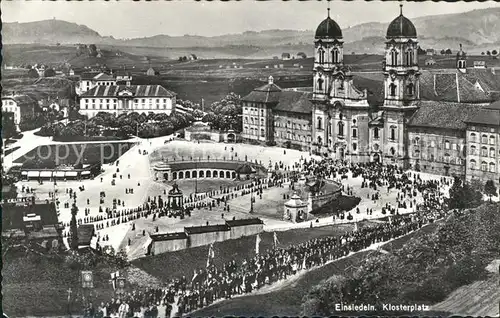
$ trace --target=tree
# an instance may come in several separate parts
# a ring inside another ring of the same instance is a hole
[[[74,202],[73,205],[71,209],[71,215],[72,215],[70,223],[70,236],[69,241],[71,249],[76,250],[78,249],[79,241],[78,243],[78,238],[77,225],[76,216],[78,212],[78,208]]]
[[[482,202],[482,193],[477,188],[478,185],[474,185],[468,184],[464,182],[459,178],[455,177],[453,185],[449,191],[449,195],[450,193],[448,205],[450,209],[460,209],[473,208],[479,206]]]
[[[29,69],[27,75],[28,73],[28,77],[33,78],[38,78],[39,76],[39,74],[36,69]]]
[[[481,55],[485,55],[485,54],[484,50],[482,53],[481,51]]]
[[[489,56],[491,56],[491,52],[489,50],[485,53]]]
[[[89,52],[89,56],[96,57],[98,53],[97,50],[96,46],[95,44],[91,44],[88,46]]]
[[[497,189],[493,181],[493,180],[489,179],[485,184],[484,190],[487,196],[488,194],[491,203],[492,196],[496,196],[497,194]]]
[[[44,75],[44,77],[53,77],[57,74],[56,73],[52,68],[47,68],[49,69],[45,70]]]
[[[492,56],[496,56],[498,54],[497,50],[492,50],[491,52]]]
[[[16,135],[16,129],[14,121],[14,114],[11,112],[4,112],[2,115],[2,128],[1,130],[2,138],[7,139],[12,137]]]
[[[445,55],[446,54],[446,50],[442,49],[440,52],[441,55]]]
[[[452,50],[451,49],[447,49],[446,52],[447,55],[451,55],[452,54]]]

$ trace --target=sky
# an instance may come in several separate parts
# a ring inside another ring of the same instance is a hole
[[[213,1],[174,0],[170,1],[134,2],[127,0],[105,2],[100,0],[94,1],[47,1],[5,0],[0,2],[3,22],[27,22],[51,19],[63,20],[85,25],[104,36],[112,36],[116,38],[134,38],[165,34],[173,36],[190,35],[212,36],[249,31],[257,31],[275,29],[314,30],[326,16],[328,3],[324,1],[294,1],[257,1],[253,0],[229,1]],[[399,14],[399,3],[394,1],[381,2],[377,1],[368,2],[362,1],[351,2],[335,0],[330,2],[331,17],[343,28],[366,22],[389,22]],[[426,2],[405,2],[403,10],[406,17],[411,18],[429,15],[455,13],[492,7],[500,7],[500,3],[490,1],[482,2],[461,2],[453,3],[424,1]]]

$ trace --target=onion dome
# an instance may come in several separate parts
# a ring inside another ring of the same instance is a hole
[[[416,29],[412,22],[407,18],[403,16],[402,9],[402,5],[400,5],[400,15],[395,19],[391,22],[387,30],[386,38],[398,38],[402,37],[411,38],[417,37]]]
[[[330,9],[328,7],[328,14],[327,18],[320,23],[316,30],[315,37],[316,38],[322,38],[341,39],[342,37],[342,32],[338,24],[332,19],[330,17],[329,13]]]

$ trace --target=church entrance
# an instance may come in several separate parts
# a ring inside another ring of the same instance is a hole
[[[445,176],[449,176],[449,171],[450,167],[449,166],[445,166],[444,168]]]
[[[236,139],[235,134],[231,133],[230,132],[227,136],[227,142],[230,143],[234,143]]]

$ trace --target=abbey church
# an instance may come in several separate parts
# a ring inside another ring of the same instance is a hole
[[[456,68],[447,70],[423,70],[419,67],[417,30],[411,21],[403,15],[401,6],[400,13],[388,26],[386,35],[385,54],[382,65],[383,87],[380,87],[380,97],[376,103],[371,102],[367,89],[355,85],[356,79],[348,65],[344,65],[344,44],[341,27],[329,16],[318,25],[315,35],[314,43],[313,90],[281,89],[270,76],[268,84],[255,89],[242,99],[243,107],[243,127],[242,136],[244,140],[305,150],[330,158],[355,162],[378,162],[386,164],[395,164],[406,169],[445,175],[455,175],[469,179],[494,180],[497,185],[500,181],[500,100],[500,77],[492,70],[484,69],[480,70],[467,67],[467,54],[460,48],[456,56]]]

